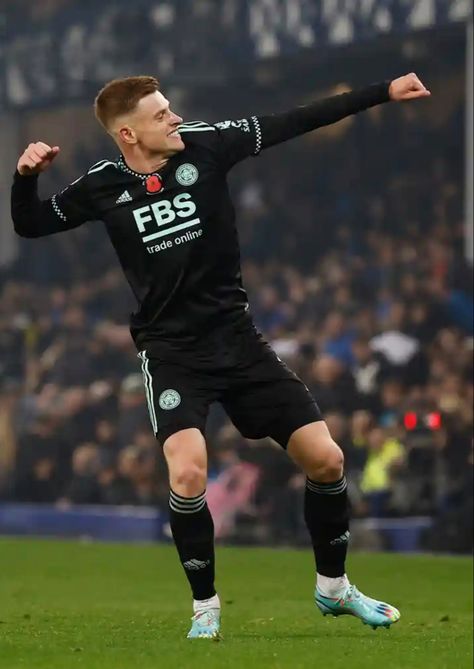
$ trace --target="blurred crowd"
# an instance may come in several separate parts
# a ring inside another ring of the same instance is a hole
[[[318,401],[333,436],[343,449],[355,517],[435,516],[437,525],[429,546],[467,547],[472,506],[473,349],[472,268],[464,259],[462,213],[462,99],[445,104],[443,121],[411,106],[377,108],[337,126],[277,148],[238,167],[232,181],[242,248],[244,280],[256,324],[277,352],[303,379]],[[2,276],[0,302],[0,500],[54,503],[63,507],[76,504],[167,505],[168,487],[165,463],[150,428],[139,365],[126,325],[134,303],[100,223],[90,223],[75,231],[42,240],[21,240],[18,259]],[[217,535],[241,537],[284,542],[300,537],[304,478],[272,440],[248,441],[239,436],[220,407],[213,408],[208,425],[210,507],[215,511]],[[58,165],[41,180],[51,193],[105,154],[88,152],[78,144],[67,172]]]

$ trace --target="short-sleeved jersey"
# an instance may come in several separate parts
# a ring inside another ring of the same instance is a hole
[[[148,175],[136,173],[128,167],[121,155],[116,161],[103,161],[95,165],[81,178],[52,198],[52,208],[67,228],[88,219],[103,221],[139,307],[131,320],[132,336],[142,348],[146,340],[167,340],[174,343],[194,341],[211,329],[228,324],[250,324],[247,295],[242,285],[238,239],[233,208],[226,181],[227,170],[236,162],[246,156],[259,153],[261,140],[258,120],[254,118],[211,125],[203,122],[184,123],[179,129],[186,148],[173,156],[162,170]]]

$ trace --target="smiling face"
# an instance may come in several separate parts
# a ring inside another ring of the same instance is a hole
[[[169,101],[158,90],[141,98],[133,111],[117,119],[114,124],[113,133],[122,144],[130,145],[137,145],[146,153],[158,155],[168,158],[186,148],[177,129],[183,119],[171,110]]]

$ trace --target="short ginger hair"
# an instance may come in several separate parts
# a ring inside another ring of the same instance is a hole
[[[112,123],[117,118],[133,111],[141,99],[146,96],[160,90],[160,86],[159,82],[155,77],[149,76],[134,76],[112,80],[108,83],[100,90],[95,99],[94,106],[95,117],[108,132]]]

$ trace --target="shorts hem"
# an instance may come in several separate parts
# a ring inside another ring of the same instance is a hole
[[[199,430],[205,439],[205,432],[204,427],[197,424],[195,422],[189,421],[162,428],[158,428],[157,432],[155,434],[156,439],[160,443],[161,447],[163,447],[167,439],[176,433],[182,430],[194,428]]]

